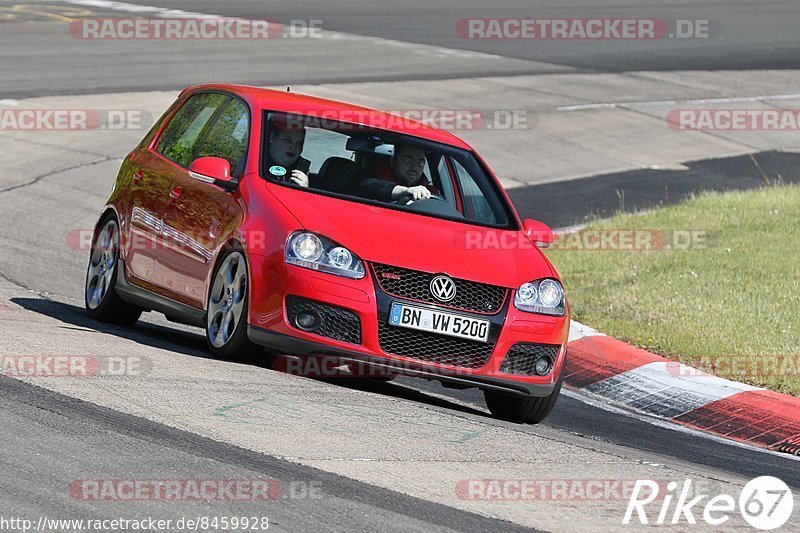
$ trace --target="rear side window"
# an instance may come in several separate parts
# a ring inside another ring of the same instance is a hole
[[[194,96],[178,111],[164,131],[156,150],[169,159],[184,167],[188,167],[191,163],[202,135],[214,115],[231,97],[216,93],[207,93]]]
[[[240,100],[234,97],[220,114],[209,130],[196,157],[204,157],[208,156],[219,157],[228,160],[234,173],[236,173],[239,166],[243,161],[249,138],[249,127],[250,121],[248,107]]]

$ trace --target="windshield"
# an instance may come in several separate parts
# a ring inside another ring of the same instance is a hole
[[[471,151],[387,130],[379,130],[349,123],[309,116],[271,112],[267,114],[265,122],[262,176],[277,183],[306,190],[310,193],[335,195],[354,202],[378,203],[384,206],[477,225],[506,228],[512,227],[514,218],[509,206],[496,184]]]

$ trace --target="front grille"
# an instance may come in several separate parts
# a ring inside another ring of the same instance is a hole
[[[506,298],[508,290],[501,287],[453,278],[456,286],[456,296],[449,302],[443,303],[434,298],[430,291],[430,281],[437,275],[424,272],[380,264],[373,264],[377,281],[383,291],[392,296],[420,301],[435,304],[440,306],[486,314],[495,314],[500,311]]]
[[[315,312],[321,319],[321,326],[312,333],[326,337],[354,344],[361,344],[361,322],[359,317],[355,312],[339,307],[300,297],[289,295],[286,299],[286,308],[288,321],[293,327],[297,327],[295,321],[297,315],[303,311]]]
[[[482,368],[488,362],[496,343],[484,343],[391,326],[381,321],[378,327],[380,347],[386,353],[403,356],[426,362],[472,369]]]
[[[520,343],[512,346],[507,353],[502,362],[500,368],[500,372],[522,375],[537,375],[534,369],[536,361],[542,357],[546,357],[550,359],[551,363],[554,362],[560,347],[559,345],[539,344]]]

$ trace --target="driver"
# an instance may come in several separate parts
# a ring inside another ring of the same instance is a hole
[[[306,133],[304,127],[290,128],[286,121],[272,120],[269,137],[269,149],[267,157],[266,168],[272,177],[280,181],[290,181],[302,187],[309,187],[308,171],[310,166],[310,161],[301,157]]]
[[[425,151],[417,146],[397,144],[395,148],[395,152],[388,165],[382,164],[377,171],[377,177],[366,176],[358,180],[355,187],[355,194],[370,199],[388,202],[394,201],[406,194],[410,194],[413,200],[427,199],[434,195],[439,195],[438,189],[429,184],[423,171],[426,162]]]

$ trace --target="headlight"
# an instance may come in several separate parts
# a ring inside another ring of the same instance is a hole
[[[316,235],[308,233],[301,233],[294,239],[293,239],[291,247],[295,257],[305,261],[316,262],[322,257],[324,251],[322,243]]]
[[[550,279],[545,279],[540,283],[538,292],[539,294],[539,300],[543,306],[551,308],[556,307],[562,302],[564,294],[560,285],[557,281]]]
[[[520,302],[524,304],[535,304],[538,296],[538,292],[536,286],[532,283],[526,283],[519,287],[517,292],[517,296]]]
[[[328,257],[330,264],[338,268],[346,269],[349,268],[352,263],[352,254],[345,248],[341,247],[337,247],[328,252]]]
[[[288,238],[285,249],[285,263],[293,264],[301,267],[342,276],[354,279],[362,279],[365,275],[365,270],[362,262],[349,250],[324,237],[306,231],[298,231],[291,234]]]
[[[522,284],[515,293],[514,304],[516,308],[523,311],[556,316],[564,316],[566,313],[566,308],[564,292],[560,283],[556,280],[548,278]]]

